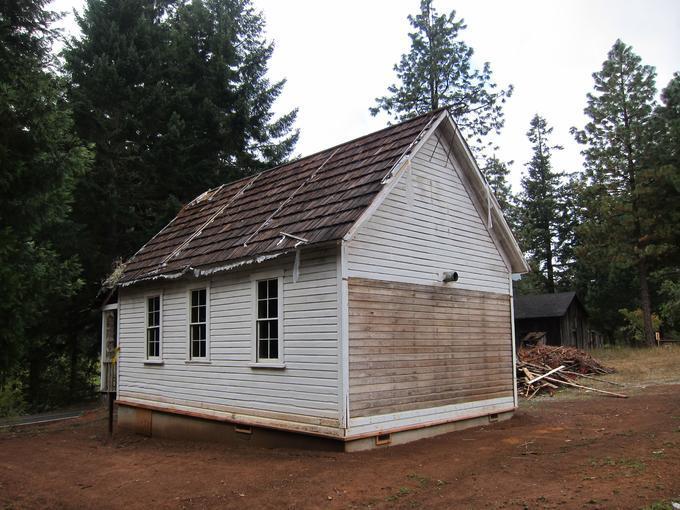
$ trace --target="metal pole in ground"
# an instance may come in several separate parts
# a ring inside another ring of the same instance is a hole
[[[115,392],[108,392],[108,428],[109,436],[112,436],[113,432],[113,416],[114,408]]]

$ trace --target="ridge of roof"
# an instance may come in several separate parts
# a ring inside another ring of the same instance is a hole
[[[369,138],[391,129],[418,119],[422,117],[431,117],[435,118],[441,112],[447,110],[447,107],[439,107],[437,109],[411,117],[395,124],[389,124],[384,128],[361,135],[349,140],[342,142],[330,147],[281,163],[273,167],[261,170],[207,190],[196,197],[192,201],[207,193],[217,190],[227,185],[232,185],[250,179],[255,175],[262,175],[279,169],[288,165],[312,158],[349,144],[355,143],[365,138]]]

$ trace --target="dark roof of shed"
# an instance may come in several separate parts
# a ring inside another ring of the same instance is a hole
[[[419,116],[401,123],[246,178],[207,191],[182,208],[174,219],[139,250],[126,264],[118,284],[128,284],[136,281],[182,274],[190,269],[210,268],[230,263],[289,251],[295,247],[296,239],[282,236],[281,232],[307,239],[306,246],[340,240],[371,203],[382,187],[382,180],[402,157],[410,152],[431,122],[438,117],[441,110]]]
[[[575,292],[565,292],[561,293],[518,296],[514,297],[514,315],[516,319],[540,318],[551,317],[560,317],[564,315],[572,302],[576,297]]]

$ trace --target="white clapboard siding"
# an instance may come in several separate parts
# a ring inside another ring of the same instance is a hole
[[[180,402],[184,405],[215,409],[233,408],[247,416],[250,411],[276,413],[295,421],[295,415],[338,420],[338,318],[336,250],[308,251],[302,250],[299,281],[294,283],[292,275],[293,257],[286,257],[237,272],[216,275],[209,280],[164,284],[122,290],[120,297],[120,322],[119,393],[152,402]],[[251,275],[260,271],[284,270],[283,314],[285,369],[251,368],[254,320]],[[210,364],[187,363],[187,324],[188,290],[202,285],[209,281],[210,341]],[[162,290],[162,365],[145,364],[145,296]]]
[[[475,207],[459,173],[460,169],[453,166],[447,157],[448,146],[432,136],[413,158],[411,169],[403,173],[384,201],[348,244],[347,257],[348,276],[354,277],[419,284],[440,284],[444,272],[457,271],[460,279],[454,286],[461,289],[509,294],[508,269],[485,225],[486,219]]]

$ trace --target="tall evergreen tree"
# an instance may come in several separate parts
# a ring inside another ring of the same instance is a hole
[[[578,260],[576,253],[580,240],[577,234],[577,228],[583,220],[583,205],[580,199],[585,185],[582,171],[567,176],[560,186],[559,191],[559,201],[557,227],[557,235],[558,247],[557,251],[558,271],[558,287],[562,290],[578,290],[576,283],[576,267]]]
[[[654,345],[650,281],[650,265],[653,258],[649,225],[652,213],[641,196],[652,182],[644,175],[652,164],[653,144],[652,117],[656,92],[655,83],[655,70],[650,66],[644,65],[630,47],[617,39],[599,73],[594,73],[595,91],[588,94],[585,112],[590,119],[583,130],[572,130],[578,142],[586,146],[583,151],[590,190],[590,199],[587,207],[588,217],[580,228],[584,243],[580,251],[581,257],[605,260],[623,270],[631,270],[636,275],[644,324],[644,334],[647,344]]]
[[[82,228],[79,251],[83,254],[91,297],[116,258],[129,256],[177,212],[178,208],[203,190],[280,162],[290,155],[298,136],[292,127],[296,114],[295,110],[274,120],[271,108],[285,82],[269,83],[265,73],[274,47],[264,39],[264,20],[248,0],[195,0],[189,3],[177,0],[88,0],[82,14],[77,18],[83,37],[70,40],[64,54],[72,82],[70,94],[80,134],[96,146],[96,160],[90,178],[76,190],[75,218]]]
[[[73,295],[80,286],[80,268],[76,259],[63,256],[58,249],[71,205],[73,188],[90,163],[89,151],[74,134],[71,113],[64,99],[64,83],[55,73],[56,63],[50,53],[55,34],[51,27],[57,16],[46,8],[47,0],[19,0],[0,3],[0,154],[0,296],[0,390],[10,377],[25,373],[30,400],[34,402],[41,393],[44,372],[53,357],[59,355],[58,318],[54,318],[56,305]]]
[[[549,138],[553,130],[542,116],[536,115],[532,118],[527,136],[532,145],[533,156],[527,165],[527,173],[522,179],[522,190],[519,200],[521,230],[520,234],[524,249],[530,254],[544,284],[545,292],[556,292],[556,261],[559,255],[560,243],[559,244],[561,175],[553,170],[551,160],[552,151],[561,149],[560,145],[550,145]]]
[[[79,134],[95,146],[96,158],[88,179],[82,181],[76,191],[74,218],[81,230],[76,250],[82,253],[89,290],[83,298],[83,308],[98,289],[101,278],[109,271],[114,258],[131,254],[170,213],[167,194],[160,190],[158,184],[166,176],[179,170],[167,163],[161,167],[153,149],[168,135],[168,120],[166,90],[168,86],[163,76],[167,65],[168,30],[164,23],[173,7],[173,3],[150,0],[88,0],[82,13],[76,17],[83,38],[68,40],[64,55],[71,82],[69,96]]]
[[[647,173],[647,192],[642,194],[645,208],[656,214],[650,218],[653,223],[646,228],[650,233],[650,244],[655,255],[656,269],[652,275],[659,289],[659,307],[665,328],[672,331],[676,334],[680,334],[680,231],[677,227],[680,223],[680,73],[676,72],[671,80],[661,93],[662,104],[657,106],[654,116],[655,134],[654,165]]]
[[[171,137],[164,141],[169,153],[183,159],[174,161],[184,167],[183,178],[189,182],[195,175],[208,174],[207,184],[213,184],[282,163],[291,154],[299,134],[292,129],[296,116],[296,109],[274,120],[272,106],[283,90],[285,79],[272,83],[267,76],[268,63],[275,47],[264,39],[265,22],[261,14],[255,11],[249,0],[195,0],[189,4],[181,6],[170,20],[170,63],[166,80],[173,85],[168,94],[171,111]],[[179,190],[192,185],[188,182],[180,185]]]
[[[456,19],[456,12],[452,11],[447,15],[438,13],[433,6],[433,0],[421,0],[419,14],[407,17],[413,29],[409,34],[411,45],[409,52],[402,55],[399,63],[394,66],[398,81],[388,87],[388,95],[376,99],[376,106],[369,109],[374,116],[383,111],[398,121],[442,107],[447,108],[471,145],[477,156],[482,156],[483,148],[488,148],[491,144],[485,137],[490,133],[500,131],[504,124],[503,105],[512,92],[512,86],[502,90],[493,82],[490,64],[486,61],[480,69],[475,67],[473,61],[473,49],[460,39],[460,34],[466,27],[463,19]]]
[[[487,160],[483,172],[507,219],[513,224],[515,199],[508,179],[510,174],[509,166],[514,162],[503,162],[494,155]]]

